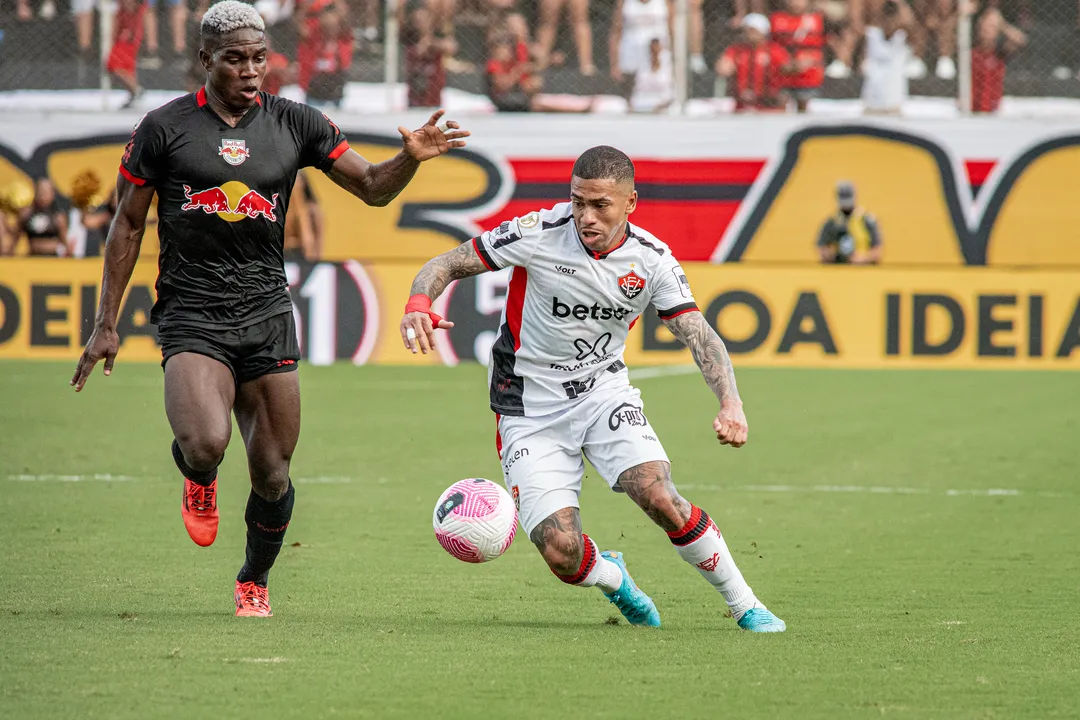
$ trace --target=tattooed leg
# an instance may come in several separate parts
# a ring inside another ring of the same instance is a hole
[[[569,507],[551,514],[532,530],[529,538],[537,548],[554,574],[565,583],[585,587],[599,586],[604,592],[613,592],[618,589],[622,581],[622,572],[618,565],[601,557],[596,545],[587,534],[582,533],[580,515],[577,508]]]
[[[668,533],[677,530],[685,525],[690,516],[692,506],[678,494],[671,480],[669,462],[655,461],[640,464],[625,471],[619,476],[619,484],[628,496],[658,525]]]
[[[748,609],[760,605],[735,563],[723,537],[706,512],[688,502],[676,492],[670,476],[670,465],[666,462],[647,462],[628,469],[620,475],[619,483],[628,496],[636,502],[654,522],[664,529],[679,555],[698,570],[701,575],[721,593],[737,621]]]

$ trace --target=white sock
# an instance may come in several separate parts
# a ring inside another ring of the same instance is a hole
[[[725,600],[737,622],[746,611],[754,607],[765,607],[760,604],[739,570],[722,536],[705,511],[693,505],[691,516],[687,524],[679,530],[668,534],[676,550],[684,560],[695,567],[703,577],[717,589]]]
[[[584,548],[582,564],[573,576],[565,576],[555,573],[557,577],[565,583],[582,587],[598,587],[605,593],[615,592],[622,584],[622,572],[620,567],[615,563],[602,557],[596,545],[588,535],[583,534]]]

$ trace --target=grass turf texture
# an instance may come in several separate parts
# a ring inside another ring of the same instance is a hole
[[[247,483],[243,449],[237,432],[220,473],[221,530],[215,546],[204,551],[187,539],[179,514],[181,484],[170,457],[158,368],[120,363],[111,379],[96,373],[80,397],[66,386],[74,364],[0,362],[0,715],[7,718],[336,717],[678,717],[706,714],[730,717],[1045,717],[1075,714],[1080,682],[1076,549],[1080,547],[1077,374],[743,370],[739,377],[751,424],[751,444],[739,451],[717,447],[710,428],[715,402],[694,375],[640,380],[648,416],[673,458],[676,484],[715,518],[754,589],[790,626],[783,636],[738,632],[718,596],[626,498],[611,494],[590,469],[582,499],[584,526],[603,548],[622,549],[638,583],[655,598],[665,625],[657,632],[608,623],[617,613],[597,591],[567,588],[556,580],[521,534],[505,556],[485,566],[462,565],[437,547],[430,525],[433,502],[450,482],[473,475],[500,480],[482,369],[302,368],[305,424],[293,467],[297,485],[296,513],[270,586],[276,616],[269,621],[233,619],[232,581],[242,560]],[[130,480],[68,482],[14,477],[98,473],[129,476]],[[991,488],[1018,489],[1019,495],[986,495]],[[863,488],[826,492],[821,485]]]

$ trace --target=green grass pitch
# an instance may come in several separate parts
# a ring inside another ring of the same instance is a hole
[[[0,718],[680,718],[1020,718],[1075,717],[1080,710],[1080,412],[1080,375],[1066,373],[742,370],[739,377],[751,426],[750,444],[738,451],[717,446],[709,428],[716,403],[696,375],[642,378],[646,412],[672,458],[676,484],[715,518],[755,591],[790,627],[784,635],[760,636],[738,632],[718,596],[625,497],[612,494],[591,470],[582,499],[584,526],[602,547],[623,550],[637,582],[656,599],[664,624],[658,631],[628,627],[598,591],[564,587],[521,534],[505,556],[482,567],[459,563],[438,547],[430,525],[434,501],[448,484],[465,476],[500,478],[482,368],[303,368],[304,425],[293,473],[297,486],[296,514],[270,585],[275,617],[267,621],[232,618],[233,579],[243,556],[246,468],[238,433],[221,469],[221,530],[215,546],[201,550],[187,538],[179,514],[181,483],[171,461],[158,367],[122,363],[110,379],[97,372],[78,397],[67,385],[74,363],[0,362]]]

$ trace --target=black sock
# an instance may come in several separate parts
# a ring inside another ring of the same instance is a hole
[[[247,524],[246,560],[237,578],[239,582],[254,582],[264,588],[267,584],[269,571],[273,565],[281,549],[286,529],[291,518],[294,504],[294,488],[290,482],[289,490],[278,500],[273,502],[265,500],[252,491],[249,496],[245,517]]]
[[[196,471],[187,466],[185,459],[177,441],[174,439],[172,446],[172,454],[175,463],[185,478],[199,485],[207,486],[217,478],[218,472],[217,466],[208,471]],[[224,456],[218,462],[219,466]]]

